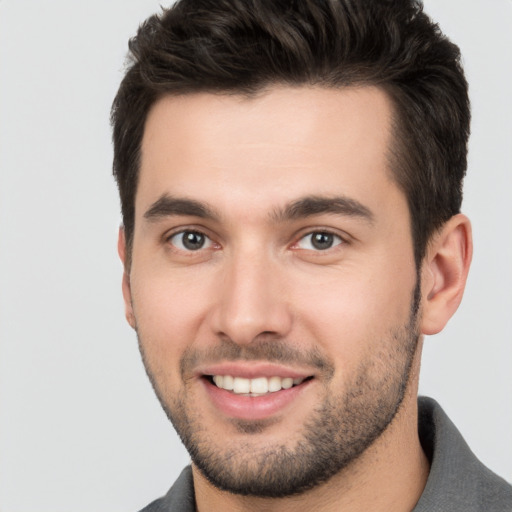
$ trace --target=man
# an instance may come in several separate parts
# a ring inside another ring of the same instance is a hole
[[[120,190],[123,218],[118,247],[125,269],[123,284],[127,320],[136,331],[145,367],[159,400],[193,459],[166,496],[148,506],[145,511],[231,510],[327,511],[336,510],[511,510],[512,488],[478,462],[441,408],[431,399],[417,399],[422,337],[440,331],[460,305],[472,253],[470,222],[460,211],[469,127],[469,101],[458,49],[444,37],[415,1],[369,1],[183,0],[170,9],[146,21],[130,44],[132,62],[113,105],[114,171]]]

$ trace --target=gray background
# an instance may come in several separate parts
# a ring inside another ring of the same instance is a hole
[[[127,41],[141,20],[160,8],[157,0],[73,0],[0,0],[0,512],[111,512],[138,509],[166,491],[188,458],[152,393],[139,360],[134,334],[124,321],[120,286],[121,268],[116,252],[117,228],[120,222],[117,193],[110,174],[111,152],[108,118],[110,104],[120,81]],[[426,0],[426,9],[463,50],[471,91],[474,118],[464,210],[473,219],[475,244],[474,261],[463,306],[443,333],[426,340],[421,392],[437,398],[454,420],[477,455],[493,469],[512,481],[512,269],[512,176],[512,104],[509,91],[512,80],[512,4],[511,0]]]

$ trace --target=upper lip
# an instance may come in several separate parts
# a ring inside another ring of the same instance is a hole
[[[195,373],[198,377],[220,375],[229,375],[235,377],[240,377],[249,379],[253,379],[259,377],[266,377],[268,378],[277,376],[283,378],[289,377],[294,379],[311,377],[313,373],[300,369],[296,369],[272,363],[258,362],[229,362],[217,363],[209,365],[205,365],[197,368]]]

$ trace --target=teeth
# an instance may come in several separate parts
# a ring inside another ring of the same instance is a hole
[[[234,388],[234,379],[232,376],[226,375],[227,376],[223,376],[223,382],[222,386],[218,386],[221,387],[227,390],[233,390]]]
[[[282,379],[279,377],[272,377],[268,379],[268,391],[270,392],[274,392],[278,391],[282,389],[281,383]]]
[[[234,380],[233,392],[236,394],[245,394],[250,392],[250,380],[245,378],[235,377]]]
[[[256,393],[260,394],[267,393],[269,388],[268,383],[268,379],[264,377],[260,377],[262,378],[258,378],[252,379],[250,381],[250,389],[251,393]]]
[[[292,387],[293,385],[293,379],[291,378],[283,378],[282,380],[282,384],[281,384],[284,389],[288,389]]]
[[[293,386],[302,383],[304,379],[300,378],[293,379],[289,377],[282,378],[275,376],[269,378],[261,377],[250,379],[239,377],[233,377],[229,375],[216,375],[212,378],[216,386],[225,390],[232,391],[236,394],[242,394],[252,396],[261,396],[270,392],[276,392],[285,389],[289,389]]]

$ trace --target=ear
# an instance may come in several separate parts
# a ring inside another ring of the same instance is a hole
[[[472,256],[472,244],[471,225],[469,220],[464,214],[456,214],[443,227],[439,233],[434,236],[427,249],[427,253],[424,259],[422,267],[422,313],[421,330],[423,334],[430,335],[435,334],[442,330],[457,309],[461,301],[465,287]]]
[[[135,316],[134,315],[132,303],[129,271],[127,267],[126,240],[124,228],[120,226],[119,230],[118,241],[118,253],[123,265],[122,291],[125,305],[125,316],[130,326],[134,329],[136,328]]]

